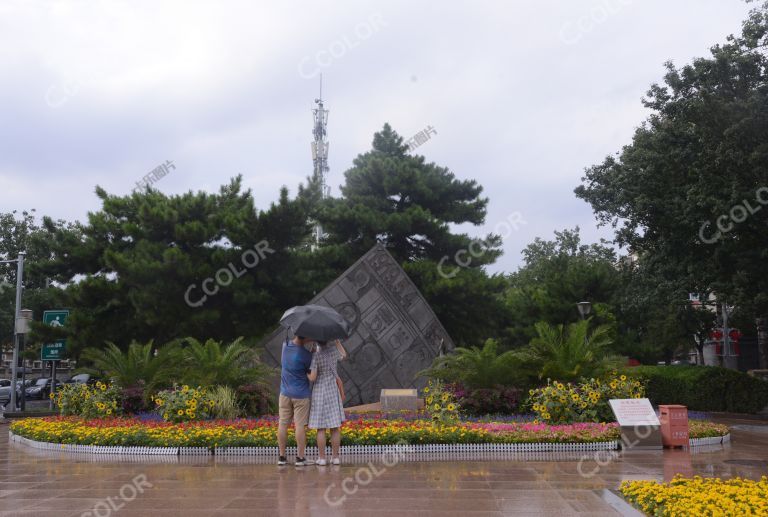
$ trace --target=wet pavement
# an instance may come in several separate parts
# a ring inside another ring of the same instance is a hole
[[[253,463],[248,457],[132,457],[121,463],[109,458],[42,451],[7,442],[7,425],[0,425],[0,516],[13,515],[124,517],[156,515],[193,517],[213,515],[228,516],[356,516],[375,517],[379,515],[459,516],[544,515],[619,515],[628,509],[613,492],[623,480],[642,479],[670,480],[675,474],[729,477],[740,476],[758,479],[768,473],[768,423],[734,420],[731,445],[682,450],[622,452],[615,456],[608,452],[562,455],[530,455],[534,460],[447,461],[350,463],[336,467],[280,467]]]

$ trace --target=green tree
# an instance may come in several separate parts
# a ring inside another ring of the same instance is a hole
[[[358,155],[350,169],[345,172],[345,182],[341,189],[342,197],[328,200],[317,215],[327,233],[327,244],[344,246],[353,260],[361,256],[377,242],[382,242],[399,262],[427,259],[438,262],[445,256],[453,258],[456,252],[467,249],[473,240],[468,235],[452,233],[449,225],[468,223],[479,226],[485,219],[488,199],[481,197],[482,187],[473,180],[460,180],[448,169],[426,161],[423,156],[408,154],[404,140],[386,123],[381,132],[375,134],[371,151]],[[478,267],[492,262],[499,256],[499,236],[490,235],[475,244],[478,255],[470,266]]]
[[[73,230],[75,226],[60,220],[56,221],[49,220],[47,225],[39,225],[34,208],[29,211],[5,213],[0,214],[0,260],[12,260],[18,257],[19,252],[26,252],[23,286],[22,308],[33,310],[33,316],[37,321],[42,320],[42,311],[62,307],[63,302],[60,290],[49,286],[52,280],[40,266],[51,259],[56,254],[52,240],[52,231],[62,231]],[[16,279],[17,263],[2,263],[0,267],[0,345],[5,351],[12,348],[15,311]],[[39,357],[39,346],[40,340],[31,335],[26,344],[26,356],[30,358]]]
[[[537,333],[534,325],[541,320],[553,324],[569,324],[580,319],[576,303],[582,301],[592,301],[596,324],[612,324],[615,320],[613,313],[615,300],[622,287],[615,252],[605,243],[583,244],[577,228],[555,233],[555,239],[549,241],[537,238],[523,250],[524,264],[519,270],[509,276],[509,285],[504,295],[505,302],[511,321],[506,335],[514,346],[526,345]]]
[[[768,316],[768,211],[764,208],[768,199],[768,118],[765,114],[768,103],[768,54],[768,2],[751,11],[740,35],[730,36],[725,44],[712,46],[710,57],[699,58],[679,69],[669,62],[663,84],[653,84],[643,104],[653,112],[618,156],[610,156],[602,163],[587,169],[582,185],[576,188],[576,195],[591,204],[600,222],[615,226],[617,242],[644,256],[655,276],[674,286],[673,290],[680,292],[714,292],[720,301],[725,300],[756,317]],[[768,363],[768,342],[762,341],[761,348],[763,364]]]
[[[318,287],[312,255],[305,244],[309,234],[307,190],[301,188],[296,198],[290,199],[286,188],[281,191],[279,200],[265,210],[256,210],[250,191],[242,191],[239,177],[213,194],[198,192],[170,197],[151,189],[125,196],[113,196],[98,187],[96,191],[103,204],[101,210],[90,214],[88,222],[75,230],[50,227],[55,254],[43,267],[51,275],[66,285],[64,296],[72,310],[67,331],[74,354],[83,348],[111,341],[123,348],[132,340],[166,343],[183,336],[230,341],[240,336],[258,337],[270,330],[286,307],[308,299]]]

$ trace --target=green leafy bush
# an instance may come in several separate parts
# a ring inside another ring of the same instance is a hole
[[[647,395],[653,404],[681,404],[691,410],[704,411],[716,411],[742,413],[757,413],[768,405],[768,383],[759,379],[737,371],[720,367],[698,366],[641,366],[625,370],[629,375],[643,379],[647,389]]]
[[[604,379],[591,379],[575,384],[548,381],[547,386],[529,391],[530,397],[529,401],[534,412],[545,422],[551,424],[561,424],[581,422],[608,422],[616,420],[608,403],[608,399],[617,399],[640,398],[644,397],[644,388],[640,380],[630,378],[626,375],[622,374],[618,376],[613,375]]]
[[[465,414],[476,416],[504,414],[506,415],[513,414],[517,411],[521,398],[522,390],[513,387],[505,386],[497,386],[490,388],[466,389],[459,383],[455,383],[446,386],[452,393]]]
[[[238,386],[236,391],[238,404],[246,417],[256,417],[269,414],[274,414],[278,411],[275,401],[277,397],[270,390],[268,386],[262,383],[251,383]]]

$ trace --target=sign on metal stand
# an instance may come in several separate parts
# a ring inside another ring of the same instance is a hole
[[[41,361],[50,361],[51,365],[51,383],[50,394],[54,396],[56,388],[56,366],[57,362],[63,359],[66,349],[66,340],[62,339],[50,344],[44,344],[41,349]],[[67,321],[69,314],[69,310],[54,310],[44,311],[43,316],[43,323],[55,327],[64,327]],[[53,409],[55,397],[51,396],[50,401],[50,408]]]

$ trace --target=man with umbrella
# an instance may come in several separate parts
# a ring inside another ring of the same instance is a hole
[[[281,366],[281,377],[279,401],[279,419],[278,434],[279,456],[278,465],[284,465],[288,462],[286,458],[287,430],[292,420],[295,425],[295,433],[297,448],[296,466],[303,466],[307,464],[305,457],[306,439],[306,427],[309,419],[311,395],[311,387],[307,376],[312,360],[312,354],[305,347],[312,340],[296,334],[291,341],[286,340],[282,345]]]
[[[312,391],[308,377],[313,355],[304,347],[314,341],[328,341],[348,337],[350,331],[348,322],[336,311],[327,307],[315,305],[307,305],[294,307],[285,312],[279,323],[293,332],[294,338],[283,343],[281,359],[281,381],[279,401],[279,416],[278,437],[279,453],[278,466],[287,464],[286,451],[288,426],[294,421],[297,447],[296,467],[310,464],[305,458],[306,442],[306,428],[309,418]]]

